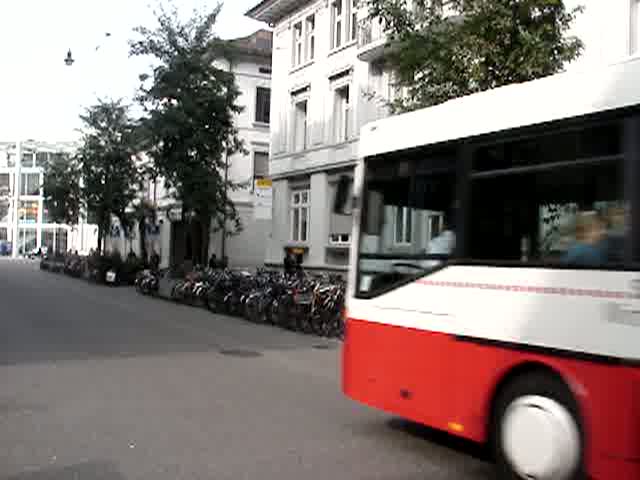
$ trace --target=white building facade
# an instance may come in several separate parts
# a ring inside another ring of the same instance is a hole
[[[227,177],[241,188],[228,192],[242,221],[243,231],[224,240],[221,232],[210,231],[209,252],[220,258],[227,256],[231,267],[254,268],[263,265],[266,252],[266,243],[271,230],[271,211],[268,215],[261,214],[254,208],[256,196],[256,182],[268,182],[268,167],[271,113],[271,82],[272,32],[265,30],[260,30],[249,36],[228,41],[232,51],[231,60],[219,59],[216,63],[218,67],[233,73],[241,94],[237,103],[245,108],[236,118],[235,122],[247,153],[237,153],[227,158]],[[149,240],[154,250],[160,255],[162,268],[180,264],[191,257],[187,227],[180,217],[180,207],[164,185],[162,178],[148,184],[141,196],[157,207],[159,213],[156,230]],[[122,230],[118,229],[108,243],[121,250],[139,252],[137,239],[125,239]]]
[[[376,87],[376,95],[384,94],[385,74],[376,64],[359,60],[358,56],[375,51],[377,39],[366,42],[361,38],[359,23],[359,9],[357,0],[317,1],[265,0],[248,12],[249,17],[274,25],[273,82],[271,142],[269,172],[273,182],[273,225],[265,260],[268,265],[281,265],[287,249],[302,256],[305,269],[343,270],[347,267],[351,228],[350,219],[331,214],[331,201],[338,176],[352,173],[356,160],[359,127],[386,114],[380,103],[366,98],[366,94]]]
[[[53,223],[49,217],[44,200],[42,189],[44,177],[44,167],[49,160],[57,157],[61,159],[74,153],[78,145],[71,143],[52,143],[32,141],[21,142],[0,142],[0,242],[11,245],[11,253],[13,257],[25,255],[40,248],[46,247],[50,251],[66,252],[70,249],[85,253],[97,246],[97,226],[88,224],[81,217],[79,225],[65,225]],[[8,247],[0,247],[0,255],[9,253]]]
[[[242,231],[223,242],[222,232],[212,232],[209,251],[216,254],[218,258],[228,256],[230,266],[254,268],[263,265],[266,252],[266,243],[271,230],[271,218],[261,214],[255,207],[256,193],[256,182],[268,180],[269,174],[268,167],[271,117],[272,31],[261,30],[248,37],[232,40],[231,44],[233,48],[232,60],[218,61],[220,67],[233,73],[236,79],[236,83],[241,93],[237,102],[245,108],[235,121],[241,138],[248,153],[236,153],[228,158],[228,179],[243,187],[228,193],[242,221]]]
[[[267,249],[266,264],[281,265],[285,251],[290,250],[302,256],[305,268],[329,271],[347,269],[351,227],[349,219],[330,213],[334,188],[339,175],[352,173],[357,158],[359,129],[366,123],[389,115],[384,103],[398,94],[392,86],[391,75],[384,67],[383,56],[386,39],[380,22],[370,20],[362,2],[357,0],[264,0],[247,12],[247,16],[274,26],[272,115],[269,172],[273,182],[273,226]],[[581,4],[586,8],[578,17],[570,33],[579,36],[586,46],[582,56],[566,69],[595,68],[640,53],[640,0],[613,0],[609,2],[594,0],[566,0],[568,9]],[[410,212],[404,211],[394,215],[398,223],[388,235],[401,247],[415,242],[414,232],[426,232],[421,244],[437,234],[441,220],[412,218]],[[415,128],[429,128],[423,124]]]

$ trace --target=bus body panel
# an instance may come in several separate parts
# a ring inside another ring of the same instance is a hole
[[[582,356],[621,358],[628,360],[640,360],[640,300],[635,282],[640,281],[640,273],[631,271],[610,271],[451,265],[424,277],[370,299],[349,299],[348,310],[354,317],[407,328],[446,333],[488,341],[513,343],[571,352]]]
[[[493,395],[498,384],[510,371],[523,365],[541,365],[561,375],[571,388],[579,405],[586,435],[586,456],[587,468],[594,478],[640,478],[640,440],[638,434],[640,423],[640,373],[633,368],[551,356],[460,341],[454,335],[415,330],[349,317],[343,352],[343,391],[348,397],[367,405],[478,442],[487,441]]]
[[[567,381],[579,404],[586,433],[586,459],[589,472],[613,472],[630,467],[625,462],[640,464],[640,376],[637,369],[621,365],[621,360],[638,360],[637,347],[640,336],[633,322],[635,313],[622,314],[634,303],[631,281],[639,277],[636,272],[583,271],[465,266],[451,266],[371,299],[349,298],[347,327],[343,355],[343,390],[349,397],[376,408],[479,442],[486,441],[493,396],[498,384],[513,369],[526,364],[539,364],[554,371]],[[501,280],[487,283],[486,278]]]

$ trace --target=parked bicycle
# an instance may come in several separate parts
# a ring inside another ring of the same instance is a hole
[[[255,273],[226,269],[215,269],[196,266],[193,271],[183,278],[171,279],[168,271],[156,272],[148,270],[139,273],[135,281],[136,288],[140,293],[148,295],[159,295],[177,302],[205,307],[213,313],[242,317],[251,322],[262,324],[271,324],[290,330],[327,337],[342,338],[344,329],[342,314],[346,286],[340,277],[332,276],[286,275],[282,273],[260,269]]]

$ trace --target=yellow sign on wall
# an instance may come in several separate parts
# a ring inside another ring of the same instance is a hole
[[[270,220],[272,217],[272,199],[273,195],[272,188],[272,179],[261,178],[259,179],[255,179],[254,198],[254,218],[257,219]]]

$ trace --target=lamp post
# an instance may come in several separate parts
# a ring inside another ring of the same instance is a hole
[[[80,250],[84,251],[85,222],[83,219],[81,214],[78,219],[77,229],[79,236]],[[66,67],[72,67],[76,61],[73,57],[71,48],[69,48],[64,59],[64,63]],[[67,82],[68,94],[68,101],[72,102],[73,97],[75,96],[77,91],[72,84],[69,77]],[[104,42],[100,42],[94,49],[93,54],[94,54],[103,46]],[[104,35],[105,39],[111,37],[111,33],[107,32]],[[54,231],[54,239],[55,237],[55,229]],[[72,225],[72,232],[74,228]],[[81,183],[82,179],[80,179]]]

